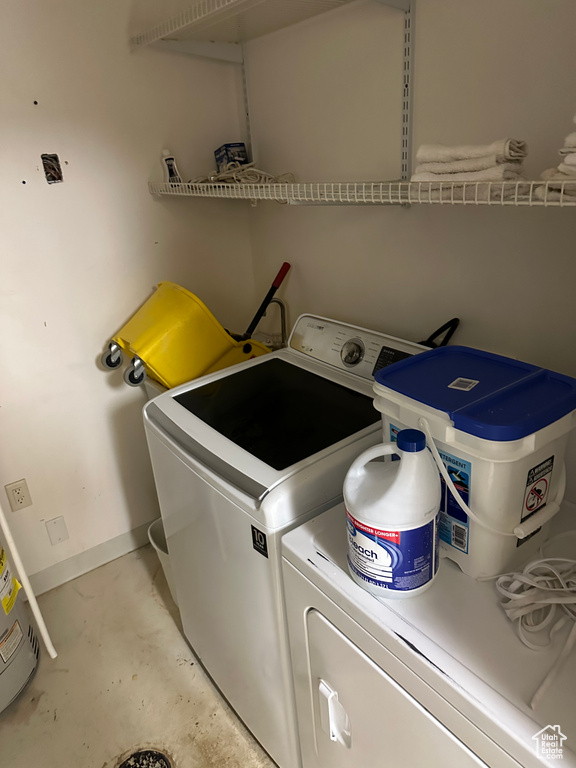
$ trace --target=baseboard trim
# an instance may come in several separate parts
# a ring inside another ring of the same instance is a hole
[[[30,582],[35,595],[40,595],[73,579],[116,559],[149,543],[147,532],[151,523],[147,523],[92,548],[29,576]],[[558,532],[574,528],[573,518],[576,513],[576,503],[565,500],[562,506],[562,512],[558,516],[557,527]]]
[[[29,580],[35,595],[40,595],[73,579],[116,559],[149,543],[147,533],[150,523],[146,523],[140,526],[81,553],[29,576]]]

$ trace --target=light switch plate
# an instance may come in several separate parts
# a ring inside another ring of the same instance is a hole
[[[51,543],[54,546],[68,539],[69,536],[63,515],[58,517],[50,520],[45,523]]]

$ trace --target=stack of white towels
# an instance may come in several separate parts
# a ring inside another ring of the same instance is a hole
[[[523,161],[527,154],[527,149],[524,141],[513,139],[502,139],[486,145],[464,145],[456,146],[434,145],[421,145],[416,154],[416,166],[411,182],[451,182],[459,185],[465,182],[516,182],[523,179]]]
[[[558,166],[545,170],[540,177],[548,183],[544,186],[536,189],[536,194],[540,199],[555,200],[560,200],[564,195],[573,199],[576,195],[576,132],[572,132],[566,136],[563,147],[558,150],[561,160]],[[576,115],[573,121],[576,122]]]

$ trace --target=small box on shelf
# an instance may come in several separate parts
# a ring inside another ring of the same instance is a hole
[[[249,162],[245,144],[241,142],[234,143],[227,143],[222,145],[214,152],[216,163],[218,173],[224,171],[229,163],[234,162],[241,164],[245,164]]]

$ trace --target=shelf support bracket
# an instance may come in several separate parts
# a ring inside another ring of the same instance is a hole
[[[402,121],[401,174],[401,181],[408,181],[411,173],[412,153],[412,120],[413,90],[412,86],[413,76],[414,32],[414,10],[415,0],[374,0],[382,5],[398,9],[404,12],[403,60]]]
[[[206,41],[180,40],[165,38],[157,41],[152,45],[165,51],[205,57],[222,61],[243,64],[243,53],[241,44],[231,43],[225,43]]]
[[[241,63],[240,74],[242,82],[242,91],[245,129],[246,139],[246,145],[248,153],[248,157],[252,162],[256,162],[255,153],[252,138],[250,111],[249,88],[248,79],[244,56]],[[241,52],[243,53],[243,46],[241,46]]]
[[[404,38],[403,61],[403,83],[402,106],[402,143],[401,166],[401,179],[409,182],[412,166],[412,134],[413,112],[413,86],[414,32],[415,21],[414,4],[415,0],[411,0],[404,12]]]

